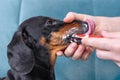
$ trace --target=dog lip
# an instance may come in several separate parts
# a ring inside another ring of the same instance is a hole
[[[78,21],[76,22],[80,22],[80,23],[82,27],[83,28],[75,27],[72,28],[66,32],[66,36],[65,34],[62,39],[63,39],[64,43],[67,44],[65,43],[75,42],[79,44],[81,43],[81,39],[77,37],[75,37],[75,35],[80,34],[90,34],[91,32],[94,28],[94,26],[93,22],[87,21],[86,22],[82,21]],[[91,29],[92,27],[93,29]],[[89,28],[90,28],[90,29],[89,30]]]

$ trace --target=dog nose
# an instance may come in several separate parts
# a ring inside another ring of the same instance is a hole
[[[83,33],[84,33],[88,32],[89,28],[89,26],[87,22],[82,22],[81,24],[83,29]]]
[[[12,51],[12,50],[8,48],[7,53],[8,59],[9,59],[13,56]]]

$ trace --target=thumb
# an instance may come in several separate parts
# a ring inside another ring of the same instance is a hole
[[[73,12],[69,12],[64,19],[64,22],[72,22],[74,20],[80,20],[85,21],[85,20],[90,18],[91,16],[84,14],[80,14]]]

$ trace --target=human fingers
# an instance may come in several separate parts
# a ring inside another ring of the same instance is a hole
[[[68,46],[64,52],[64,55],[67,57],[71,57],[74,53],[78,47],[77,43],[73,43],[75,42],[72,43]]]
[[[81,58],[83,53],[84,53],[85,47],[83,45],[79,45],[77,49],[72,56],[72,57],[73,60],[77,60]]]
[[[81,57],[82,60],[87,60],[92,53],[94,49],[91,47],[86,46],[84,51]]]
[[[108,51],[97,49],[96,50],[96,54],[98,58],[107,60],[111,60],[115,62],[120,62],[120,54],[113,51]]]
[[[62,56],[63,54],[63,52],[62,51],[58,51],[56,54],[58,55],[56,56]]]
[[[120,32],[112,32],[102,31],[102,35],[107,38],[119,38],[120,40]]]
[[[91,18],[89,17],[93,17],[85,14],[80,14],[73,12],[69,12],[64,19],[64,22],[72,22],[74,20],[79,20],[86,21],[84,20]]]
[[[114,61],[115,62],[120,68],[120,61]]]
[[[120,67],[120,54],[119,53],[115,53],[113,52],[100,50],[96,50],[96,54],[98,58],[106,60],[112,60],[114,62]]]
[[[120,48],[120,44],[119,46],[120,40],[115,39],[101,38],[83,38],[82,41],[83,44],[89,46],[91,46],[98,49],[107,50],[117,51],[120,52],[119,50]]]

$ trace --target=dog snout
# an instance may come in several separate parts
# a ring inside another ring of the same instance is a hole
[[[13,55],[13,53],[11,49],[8,49],[7,52],[8,59],[10,59]]]

